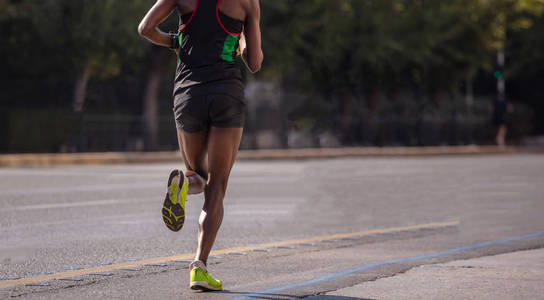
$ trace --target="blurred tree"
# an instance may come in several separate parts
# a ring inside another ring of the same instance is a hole
[[[267,75],[280,74],[310,91],[308,101],[304,102],[298,114],[322,120],[318,124],[331,124],[331,108],[345,130],[348,123],[353,100],[365,98],[371,113],[376,110],[379,92],[392,96],[403,90],[411,90],[418,99],[427,96],[437,102],[443,93],[454,94],[460,93],[459,86],[466,82],[467,106],[472,100],[472,81],[478,69],[493,71],[494,63],[493,52],[503,46],[505,29],[526,29],[531,25],[527,15],[541,13],[543,0],[501,0],[497,1],[477,0],[443,1],[395,0],[373,1],[330,0],[292,1],[263,2],[265,42],[272,39],[274,44],[265,44],[269,71]],[[327,103],[337,103],[331,107]]]
[[[74,111],[82,111],[85,103],[88,82],[91,77],[107,78],[119,75],[123,63],[129,63],[133,56],[141,51],[138,41],[134,37],[135,27],[146,0],[132,0],[128,6],[125,2],[110,0],[99,0],[82,2],[67,0],[50,1],[44,0],[33,1],[31,14],[36,27],[36,33],[41,37],[44,47],[55,48],[63,59],[71,62],[75,72],[75,81],[73,107]],[[59,20],[52,23],[51,20]]]
[[[173,66],[163,59],[158,61],[142,58],[158,51],[137,35],[136,29],[140,20],[153,2],[148,0],[133,0],[129,3],[112,0],[101,0],[82,2],[67,0],[49,1],[45,0],[27,1],[18,1],[0,0],[0,19],[2,32],[10,38],[0,46],[0,53],[5,59],[1,62],[12,78],[18,74],[27,80],[34,77],[41,82],[50,80],[56,76],[73,81],[72,107],[75,112],[81,112],[85,105],[89,80],[93,77],[103,80],[120,76],[123,68],[127,71],[146,71],[150,74],[144,94],[144,115],[147,139],[152,145],[150,149],[157,148],[158,131],[157,105],[160,83],[156,76],[165,75],[156,69],[165,70],[164,66]],[[164,53],[159,50],[158,54],[162,57]],[[135,65],[131,69],[125,66]]]
[[[263,25],[263,45],[266,56],[263,70],[257,77],[281,81],[284,88],[301,90],[307,97],[292,118],[305,120],[317,130],[336,130],[342,134],[353,136],[360,120],[384,118],[399,113],[416,117],[429,113],[447,114],[444,102],[466,92],[467,107],[478,96],[495,94],[493,74],[497,67],[496,52],[505,51],[506,65],[499,78],[506,78],[513,97],[524,101],[544,114],[542,102],[542,57],[539,45],[543,43],[543,0],[469,0],[447,1],[395,0],[282,0],[278,1],[262,1]],[[6,131],[10,106],[34,109],[71,106],[77,111],[90,108],[94,112],[122,111],[143,116],[147,149],[157,149],[159,98],[168,97],[175,58],[167,50],[152,46],[136,34],[136,26],[154,0],[98,0],[85,2],[66,0],[0,0],[0,32],[4,38],[0,46],[0,91],[2,110],[0,124]],[[177,20],[174,14],[163,29],[167,31],[175,29]],[[459,110],[456,103],[447,106],[455,115]],[[544,132],[544,122],[540,123],[540,132]],[[134,134],[142,134],[138,127]],[[117,104],[138,103],[130,106]]]
[[[347,126],[352,101],[366,94],[370,111],[376,110],[376,92],[383,91],[392,95],[403,89],[410,89],[415,92],[432,93],[455,90],[460,81],[464,81],[469,73],[473,73],[489,61],[486,42],[489,26],[478,19],[478,0],[467,0],[451,2],[437,1],[379,1],[313,0],[302,3],[298,1],[277,1],[264,5],[266,13],[264,30],[266,37],[280,42],[267,52],[267,58],[273,61],[272,68],[281,74],[289,74],[303,86],[327,102],[336,102],[334,111],[340,115],[341,123]],[[304,103],[304,109],[309,115],[331,119],[330,106],[317,104],[319,98],[311,96],[311,100]],[[266,27],[276,27],[267,33]],[[325,109],[320,114],[318,106]]]
[[[148,69],[146,83],[143,98],[143,114],[145,125],[144,131],[145,133],[145,150],[157,150],[159,146],[159,99],[161,88],[165,87],[161,84],[166,76],[171,76],[176,60],[174,52],[166,48],[153,45],[141,37],[137,37],[141,40],[145,42],[147,47],[145,56],[147,60]],[[177,13],[172,13],[161,25],[163,31],[169,32],[173,32],[177,31],[178,25],[178,17]],[[140,17],[143,18],[143,13],[153,5],[153,1],[144,1],[148,3]]]
[[[508,94],[512,99],[522,103],[526,103],[531,109],[533,114],[531,120],[532,127],[531,130],[533,134],[544,134],[544,100],[544,52],[541,50],[544,49],[544,16],[532,17],[533,26],[527,30],[523,30],[510,32],[508,40],[505,46],[507,64],[504,77],[508,78]]]
[[[544,1],[540,0],[502,0],[492,1],[486,0],[482,2],[486,9],[485,11],[492,16],[493,24],[492,36],[491,36],[493,48],[497,50],[497,57],[496,68],[494,75],[497,80],[497,94],[504,94],[506,85],[504,76],[505,58],[505,49],[507,41],[507,31],[513,31],[526,30],[532,26],[532,21],[530,16],[534,16],[541,15],[544,8]]]

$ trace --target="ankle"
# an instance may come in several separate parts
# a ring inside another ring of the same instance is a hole
[[[194,260],[190,265],[189,269],[191,270],[195,268],[198,268],[202,269],[206,274],[207,272],[207,267],[205,263],[203,261],[199,260]]]

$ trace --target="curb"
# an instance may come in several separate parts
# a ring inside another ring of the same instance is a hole
[[[409,147],[388,147],[384,148],[372,147],[332,148],[299,149],[263,150],[241,150],[238,155],[237,160],[254,160],[309,159],[322,159],[352,157],[384,157],[458,155],[480,155],[526,153],[544,153],[544,148],[508,147],[502,148],[494,146],[472,146]],[[170,152],[117,152],[93,153],[47,154],[10,154],[0,155],[0,167],[39,167],[61,165],[90,165],[113,164],[175,162],[181,159],[177,151]]]

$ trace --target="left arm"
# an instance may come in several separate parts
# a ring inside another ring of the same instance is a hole
[[[246,11],[247,14],[243,31],[240,42],[240,48],[243,60],[246,64],[251,73],[257,73],[261,68],[264,56],[261,46],[260,14],[260,5],[259,0],[248,0]]]
[[[157,26],[165,20],[169,16],[176,6],[176,0],[158,0],[155,4],[149,11],[138,26],[138,31],[140,35],[146,38],[153,43],[160,46],[168,47],[172,47],[172,37],[171,35],[160,30]]]

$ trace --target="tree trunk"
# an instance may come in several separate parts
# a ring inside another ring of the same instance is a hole
[[[88,67],[86,67],[83,72],[78,78],[75,85],[74,94],[73,108],[75,112],[81,112],[85,103],[87,88],[89,80],[91,76],[91,69]]]
[[[465,100],[467,112],[467,116],[466,121],[468,125],[468,140],[469,144],[473,144],[473,121],[472,114],[473,112],[474,98],[473,77],[472,72],[467,72],[465,86],[466,84],[465,96]]]
[[[143,109],[145,126],[145,149],[148,151],[158,150],[159,146],[159,99],[161,78],[164,74],[167,63],[167,59],[170,57],[166,51],[160,49],[154,53],[153,64],[150,71],[147,82],[144,94],[144,111]]]
[[[497,64],[498,68],[497,81],[497,92],[500,98],[501,97],[505,95],[505,81],[503,73],[504,73],[505,61],[505,53],[504,49],[500,49],[497,53]]]
[[[345,92],[342,96],[340,111],[340,120],[343,130],[349,134],[352,125],[351,118],[351,111],[352,101],[353,95],[349,92]]]

